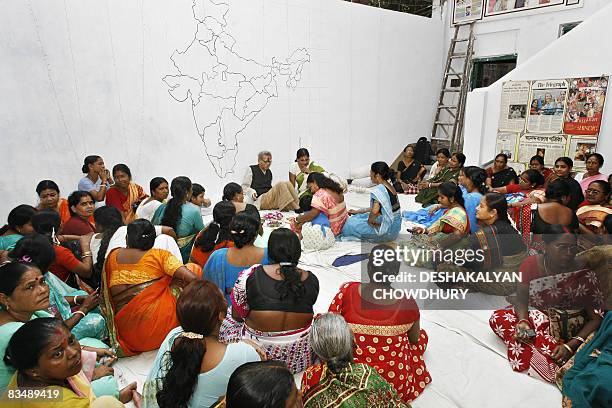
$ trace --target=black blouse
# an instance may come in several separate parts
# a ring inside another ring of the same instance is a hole
[[[246,283],[246,287],[249,309],[252,311],[276,311],[300,313],[313,313],[313,306],[317,299],[319,291],[319,282],[316,276],[310,272],[307,278],[302,283],[305,289],[304,295],[297,299],[290,295],[281,300],[277,285],[283,282],[271,278],[264,270],[260,264],[248,278]]]

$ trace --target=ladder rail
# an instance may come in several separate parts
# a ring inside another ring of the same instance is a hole
[[[463,147],[463,129],[465,110],[465,106],[469,89],[469,80],[472,70],[472,59],[474,51],[474,22],[465,24],[455,26],[455,31],[448,50],[444,73],[431,135],[432,140],[443,141],[450,143],[450,148],[456,151],[461,151]],[[469,33],[467,38],[458,38],[463,26],[469,26]],[[449,83],[450,78],[458,78],[462,84],[458,87],[452,87]],[[466,47],[465,51],[457,51],[456,44],[466,42]],[[463,65],[461,69],[453,67],[453,61],[462,61]],[[444,98],[448,95],[456,95],[452,102],[445,103]],[[448,114],[441,119],[443,111]]]

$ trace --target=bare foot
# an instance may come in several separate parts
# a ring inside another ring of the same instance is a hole
[[[133,397],[133,392],[136,392],[137,389],[137,382],[133,382],[121,390],[119,392],[119,398],[120,402],[124,403],[124,404],[131,401]]]

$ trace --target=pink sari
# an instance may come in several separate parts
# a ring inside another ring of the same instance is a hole
[[[342,230],[345,223],[349,216],[346,207],[345,202],[339,203],[333,197],[327,190],[320,188],[313,196],[311,206],[325,214],[329,218],[330,227],[334,235],[338,236]]]
[[[588,176],[584,173],[583,179],[579,183],[582,189],[582,190],[584,194],[586,190],[591,182],[598,180],[607,181],[608,177],[605,175],[601,173],[598,174],[593,176]]]

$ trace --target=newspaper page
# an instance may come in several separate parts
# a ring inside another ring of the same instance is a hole
[[[483,4],[484,0],[454,0],[453,19],[453,24],[461,24],[482,19],[483,9]]]
[[[560,133],[563,128],[563,124],[568,87],[568,81],[564,79],[559,80],[549,80],[533,81],[532,86],[532,91],[527,124],[527,131],[535,133]]]
[[[485,16],[491,16],[534,9],[544,7],[548,7],[558,5],[564,5],[565,0],[487,0],[486,12]]]
[[[600,130],[608,83],[608,76],[602,77],[595,77],[575,78],[570,81],[564,127],[564,133],[574,135],[598,135]]]
[[[598,139],[596,136],[571,136],[569,142],[568,155],[574,162],[574,168],[581,169],[586,168],[586,160],[589,155],[596,152],[597,145]]]
[[[525,134],[520,137],[518,152],[518,162],[529,163],[532,156],[539,155],[543,157],[546,166],[552,166],[557,158],[565,155],[567,140],[567,136],[563,134],[548,135],[542,134]]]
[[[505,82],[502,87],[500,116],[498,129],[501,131],[511,131],[520,132],[525,130],[528,109],[530,88],[530,82],[526,81],[518,81],[516,82]]]
[[[519,134],[517,133],[500,132],[497,134],[496,145],[496,154],[502,153],[506,154],[511,162],[517,161],[516,150]]]

